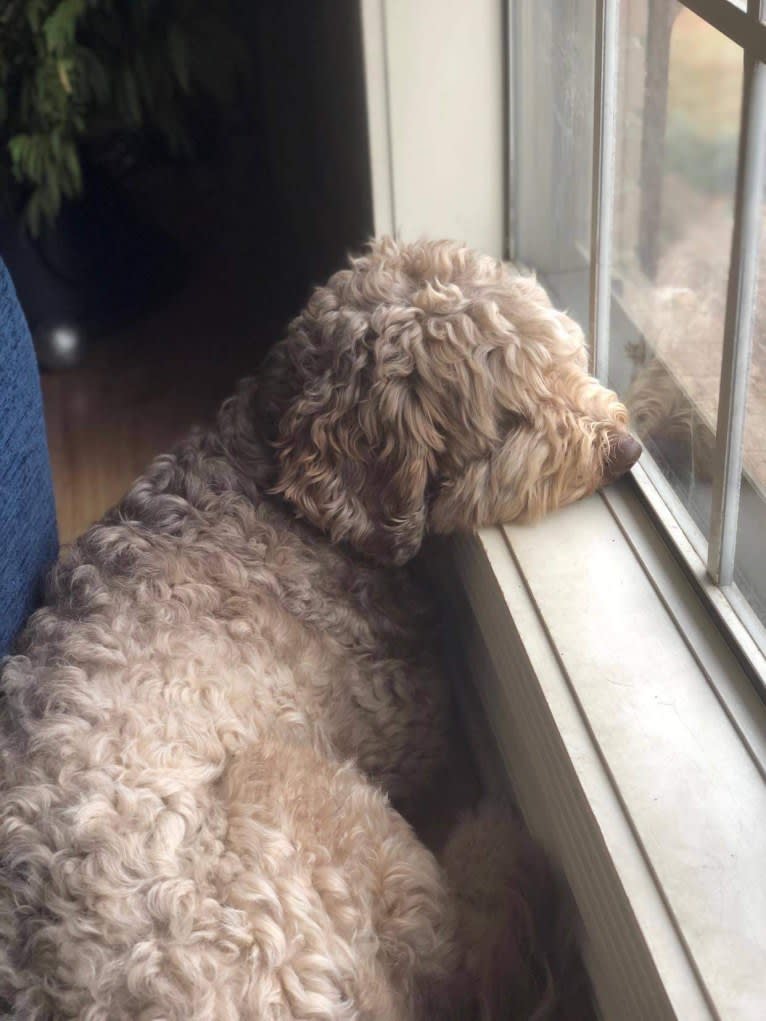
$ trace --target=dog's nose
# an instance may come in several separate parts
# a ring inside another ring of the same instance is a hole
[[[605,467],[604,480],[605,484],[612,482],[624,475],[637,461],[642,452],[642,446],[633,436],[626,432],[617,435],[613,440],[610,446],[609,458]]]

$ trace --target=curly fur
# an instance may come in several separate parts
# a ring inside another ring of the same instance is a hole
[[[715,433],[680,386],[667,366],[659,359],[653,357],[640,367],[633,379],[626,396],[626,402],[630,410],[632,424],[642,442],[660,446],[666,458],[675,452],[689,456],[693,475],[697,481],[710,481],[712,477],[715,449]]]
[[[47,597],[3,667],[0,727],[0,996],[14,1017],[159,1020],[416,1019],[472,1015],[488,970],[461,940],[461,907],[441,869],[388,800],[404,806],[424,789],[446,754],[447,695],[431,644],[426,599],[401,565],[415,554],[427,528],[442,532],[539,513],[594,490],[605,478],[613,439],[625,429],[625,408],[586,374],[581,331],[550,304],[537,283],[453,243],[402,245],[384,239],[316,292],[262,372],[222,407],[216,428],[157,458],[120,503],[67,550],[50,575]]]
[[[426,528],[443,533],[514,519],[530,520],[596,490],[603,482],[614,440],[627,426],[627,411],[614,394],[588,375],[582,331],[570,318],[555,309],[537,282],[487,257],[447,242],[402,246],[385,239],[317,290],[265,367],[262,407],[278,449],[280,473],[277,489],[336,541],[344,540],[381,561],[403,564],[419,549]]]

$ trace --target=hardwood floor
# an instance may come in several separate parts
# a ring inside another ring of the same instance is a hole
[[[211,422],[221,401],[233,390],[237,379],[254,372],[267,347],[277,339],[282,322],[269,316],[241,261],[218,254],[194,271],[183,290],[171,297],[163,307],[110,337],[95,340],[82,366],[68,372],[43,374],[42,385],[61,543],[69,542],[113,505],[152,458],[167,449],[194,425]]]

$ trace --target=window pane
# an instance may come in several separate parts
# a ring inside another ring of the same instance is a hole
[[[766,625],[766,256],[764,230],[766,226],[766,195],[762,208],[761,245],[753,335],[753,343],[744,438],[744,457],[735,561],[735,581],[762,622]]]
[[[517,179],[510,181],[513,198],[518,260],[536,269],[557,303],[585,326],[588,318],[590,213],[593,105],[593,66],[595,23],[595,0],[517,0],[512,6],[515,138],[514,168]]]
[[[649,451],[703,533],[708,534],[713,460],[732,222],[743,68],[741,49],[701,19],[673,0],[627,0],[622,8],[613,263],[614,307],[611,326],[610,383],[627,398],[635,426]]]

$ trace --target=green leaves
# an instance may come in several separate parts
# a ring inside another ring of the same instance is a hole
[[[26,221],[33,235],[39,233],[42,223],[54,219],[59,209],[63,197],[73,197],[80,193],[82,188],[82,173],[77,148],[73,140],[62,138],[60,130],[56,129],[49,133],[26,134],[21,132],[9,139],[8,148],[11,158],[12,172],[17,180],[33,183],[26,206]]]
[[[190,92],[191,79],[189,63],[189,54],[186,41],[177,24],[171,24],[168,29],[168,48],[172,67],[178,83],[185,92]]]
[[[62,0],[45,20],[42,25],[43,34],[50,53],[60,55],[66,54],[74,45],[78,21],[85,12],[87,4],[85,0]]]
[[[0,140],[0,177],[6,190],[12,187],[25,199],[26,220],[31,232],[38,233],[44,221],[55,219],[63,197],[77,195],[83,186],[77,143],[84,124],[83,115],[90,89],[87,75],[82,72],[81,48],[76,41],[79,26],[88,9],[88,0],[9,0],[0,23]]]
[[[245,62],[240,39],[227,21],[230,0],[0,0],[0,190],[16,189],[25,205],[27,225],[34,234],[57,215],[62,199],[79,194],[83,186],[79,151],[83,141],[106,135],[155,129],[176,152],[187,147],[186,96],[203,91],[223,103]]]

